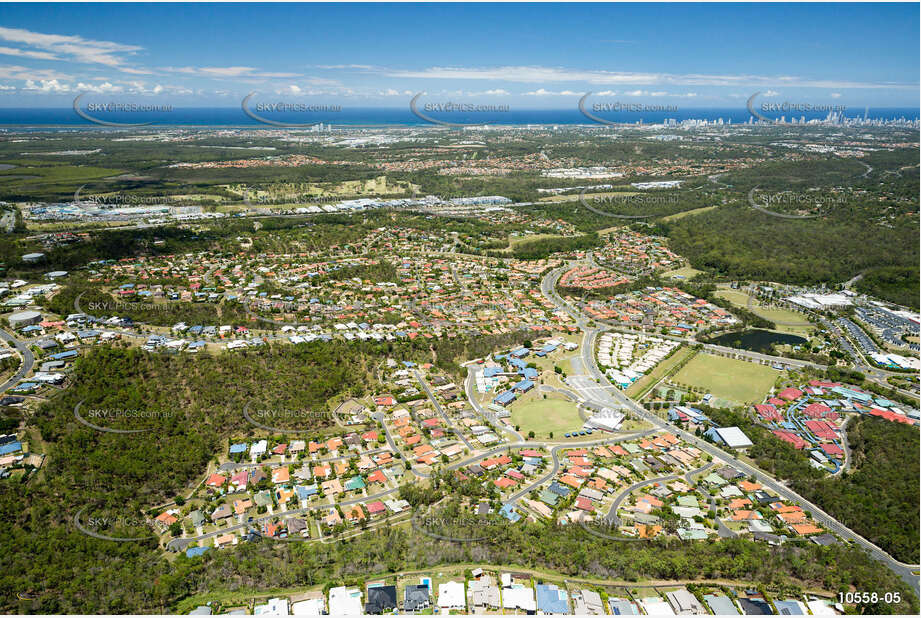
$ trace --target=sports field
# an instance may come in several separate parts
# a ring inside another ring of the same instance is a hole
[[[628,396],[637,399],[641,399],[651,387],[660,381],[674,367],[687,358],[695,353],[694,349],[683,347],[674,353],[667,359],[660,363],[649,373],[638,379],[627,388],[626,392]]]
[[[559,395],[549,394],[547,399],[543,399],[539,393],[535,399],[528,401],[520,401],[510,405],[512,424],[520,427],[520,433],[527,435],[529,431],[534,431],[537,438],[547,438],[550,431],[556,437],[562,438],[565,433],[580,430],[583,424],[578,412],[576,404],[565,400]]]
[[[760,402],[774,384],[779,373],[768,366],[708,354],[700,353],[685,365],[674,377],[674,381],[679,384],[686,384],[702,388],[717,398],[728,400],[742,404]]]

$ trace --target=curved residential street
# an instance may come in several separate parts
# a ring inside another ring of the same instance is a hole
[[[33,354],[29,347],[5,330],[0,328],[0,339],[8,343],[12,343],[21,356],[22,360],[20,367],[7,381],[0,385],[0,392],[3,392],[19,383],[22,379],[28,375],[34,365],[35,359]]]
[[[581,361],[586,371],[585,376],[573,376],[569,383],[582,393],[583,397],[605,406],[632,413],[637,417],[650,423],[654,426],[672,433],[705,452],[728,463],[745,474],[753,477],[764,486],[783,498],[799,505],[810,512],[814,519],[845,540],[861,546],[875,559],[889,567],[919,594],[919,577],[915,574],[921,567],[900,562],[868,540],[859,535],[775,478],[758,468],[739,460],[732,454],[681,429],[642,407],[611,384],[597,366],[594,357],[595,338],[606,328],[586,328],[584,316],[561,299],[555,291],[556,282],[567,266],[547,273],[541,284],[542,293],[559,308],[567,312],[575,318],[584,332],[581,350]],[[789,363],[789,359],[781,359],[785,363]]]

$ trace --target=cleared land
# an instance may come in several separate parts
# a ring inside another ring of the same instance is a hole
[[[749,362],[701,353],[691,360],[673,377],[676,383],[699,387],[710,393],[715,397],[732,401],[742,404],[760,401],[773,385],[778,373],[769,367]]]
[[[628,387],[626,391],[627,395],[634,398],[640,398],[655,384],[666,375],[674,367],[696,352],[693,349],[682,346],[676,352],[659,364],[648,374],[637,380]]]
[[[544,438],[549,437],[549,433],[553,432],[555,437],[562,437],[565,433],[581,429],[583,422],[579,416],[576,404],[564,399],[559,395],[553,394],[548,394],[547,399],[543,399],[541,393],[534,392],[536,398],[529,401],[519,401],[510,405],[512,424],[520,427],[520,432],[526,435],[530,431],[534,431],[537,438]]]
[[[697,270],[689,266],[686,266],[681,268],[669,271],[662,273],[661,277],[671,277],[676,276],[683,277],[687,280],[704,271]]]
[[[748,308],[749,298],[747,292],[729,289],[720,289],[715,294],[720,298],[727,300],[734,305],[745,308],[765,319],[775,322],[777,331],[798,335],[807,335],[814,327],[805,317],[798,313],[784,309],[763,307],[755,299]]]
[[[662,220],[667,222],[680,219],[684,217],[696,214],[700,214],[714,209],[717,207],[715,206],[704,207],[690,210],[663,217]]]

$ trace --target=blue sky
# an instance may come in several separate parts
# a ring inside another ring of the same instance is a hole
[[[252,90],[263,100],[402,108],[416,92],[425,92],[427,100],[508,104],[519,108],[566,108],[588,91],[607,101],[701,107],[737,107],[757,91],[766,100],[881,107],[919,106],[919,4],[687,4],[202,4],[192,5],[74,4],[4,4],[0,10],[0,107],[66,107],[83,91],[89,100],[169,103],[175,106],[235,106]]]

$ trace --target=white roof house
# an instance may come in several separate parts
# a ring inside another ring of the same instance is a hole
[[[363,614],[362,598],[362,594],[360,590],[356,588],[347,588],[343,586],[329,589],[329,615],[352,615],[357,616]]]
[[[438,595],[438,606],[443,609],[449,610],[453,609],[466,610],[466,604],[464,582],[459,582],[451,581],[439,584]]]
[[[324,598],[316,598],[292,603],[291,608],[291,614],[295,616],[318,616],[323,615],[325,609]]]
[[[267,449],[267,440],[261,440],[252,444],[250,450],[250,454],[255,457],[261,455],[265,453]]]
[[[266,604],[254,606],[253,615],[272,616],[289,616],[287,599],[277,598],[271,598]]]
[[[715,428],[711,429],[717,434],[721,441],[731,448],[746,448],[753,445],[752,441],[737,427],[731,427]]]
[[[518,609],[524,611],[536,611],[536,602],[533,589],[521,586],[516,586],[512,587],[504,587],[502,591],[502,598],[503,608],[508,609]]]

